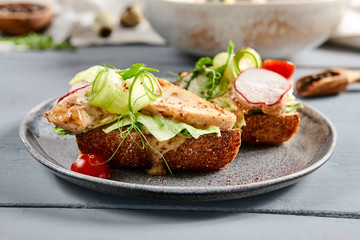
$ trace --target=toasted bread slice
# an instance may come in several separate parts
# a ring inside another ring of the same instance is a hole
[[[220,169],[226,166],[234,159],[238,152],[241,142],[241,136],[239,128],[231,130],[221,130],[221,138],[214,134],[209,134],[203,135],[196,139],[191,137],[180,136],[180,140],[175,138],[164,142],[159,142],[148,132],[143,132],[152,147],[157,148],[162,154],[171,170],[197,171],[216,170]],[[121,145],[118,150],[116,150],[123,139],[118,131],[114,131],[106,134],[100,129],[96,129],[87,132],[75,135],[80,153],[91,153],[96,154],[107,160],[115,153],[109,165],[113,167],[149,169],[154,166],[160,170],[166,168],[163,159],[152,159],[152,155],[147,151],[139,147],[135,142],[141,145],[141,141],[138,133],[132,131],[131,136],[127,137]],[[151,153],[151,148],[147,148]]]
[[[276,115],[276,116],[261,114],[246,114],[245,117],[246,125],[242,129],[241,138],[242,144],[280,144],[290,139],[297,132],[300,122],[300,114],[296,112],[289,114]]]

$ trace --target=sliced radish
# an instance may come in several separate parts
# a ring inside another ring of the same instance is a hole
[[[89,87],[89,83],[84,81],[79,81],[72,85],[71,86],[67,94],[66,94],[58,99],[57,103],[61,102],[62,100],[70,95],[71,95],[78,91],[87,87],[88,85]]]
[[[236,79],[234,85],[235,89],[248,103],[255,104],[264,104],[268,106],[272,106],[279,102],[282,98],[291,88],[291,83],[285,78],[279,74],[262,68],[249,68],[240,73]]]
[[[85,87],[90,85],[90,83],[86,81],[77,81],[79,82],[74,82],[76,83],[72,84],[68,92],[70,92],[77,89],[81,88],[85,86]]]

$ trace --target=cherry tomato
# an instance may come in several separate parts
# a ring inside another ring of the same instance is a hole
[[[289,78],[291,77],[294,72],[296,67],[293,63],[286,61],[270,59],[268,59],[263,61],[263,68],[267,69],[268,70],[273,71],[279,74],[288,79]]]
[[[92,176],[102,178],[109,179],[110,177],[110,172],[109,167],[102,158],[94,154],[80,154],[76,159],[73,163],[72,162],[71,169],[72,171]]]

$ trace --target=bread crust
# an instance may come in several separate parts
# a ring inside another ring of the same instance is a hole
[[[241,134],[239,129],[233,129],[231,130],[221,130],[221,137],[217,137],[216,134],[210,134],[202,135],[197,139],[190,137],[186,137],[182,144],[175,149],[169,151],[164,154],[167,163],[172,171],[178,170],[189,171],[199,171],[218,170],[228,165],[237,155],[241,142]],[[117,151],[116,150],[123,139],[116,130],[107,134],[100,129],[95,129],[90,131],[76,135],[76,139],[80,153],[91,153],[96,154],[105,159],[109,159],[114,152],[115,154],[109,164],[111,167],[130,168],[148,169],[152,166],[152,162],[146,150],[139,147],[135,142],[141,143],[139,135],[135,132],[131,132],[131,137],[127,137],[123,142]],[[150,133],[144,133],[149,142],[156,141]]]
[[[273,116],[274,115],[256,114],[246,114],[245,116],[246,126],[243,126],[241,136],[242,140],[242,144],[280,144],[288,140],[295,135],[298,129],[300,122],[300,114],[296,112],[289,114],[285,114]]]

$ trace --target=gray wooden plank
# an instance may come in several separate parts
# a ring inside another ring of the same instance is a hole
[[[308,50],[301,52],[289,59],[294,62],[300,67],[317,68],[340,67],[355,69],[359,69],[359,56],[360,50],[356,49],[333,45],[334,44],[326,44],[320,48],[313,50]]]
[[[104,47],[80,49],[75,52],[43,52],[9,53],[0,56],[0,69],[3,74],[1,81],[5,87],[0,88],[0,109],[2,113],[0,120],[0,149],[2,156],[0,172],[0,206],[7,207],[15,206],[38,207],[85,208],[175,209],[213,211],[268,213],[285,213],[299,215],[317,216],[322,215],[340,217],[358,218],[360,214],[360,189],[359,185],[360,179],[359,171],[360,141],[357,141],[360,131],[358,125],[360,113],[360,109],[355,103],[359,103],[360,97],[357,91],[351,91],[335,96],[317,99],[304,99],[305,102],[318,109],[333,122],[339,133],[337,147],[330,161],[316,172],[294,186],[275,192],[259,196],[231,201],[200,203],[179,203],[134,199],[103,194],[75,186],[55,176],[37,162],[26,152],[18,135],[18,127],[25,114],[33,107],[44,100],[66,91],[68,87],[67,83],[73,74],[89,66],[96,64],[108,63],[117,66],[128,66],[135,62],[144,62],[150,66],[159,68],[164,72],[168,70],[175,72],[191,68],[195,59],[173,48],[131,45],[118,47]],[[313,70],[299,68],[295,77]],[[355,56],[360,64],[360,56]]]
[[[297,239],[357,239],[360,232],[360,220],[332,218],[309,217],[282,215],[254,214],[202,212],[156,211],[150,211],[87,209],[56,209],[0,208],[0,235],[1,239],[78,239],[145,239],[149,240],[156,239],[205,239],[209,240],[216,239],[276,239],[280,240]]]

